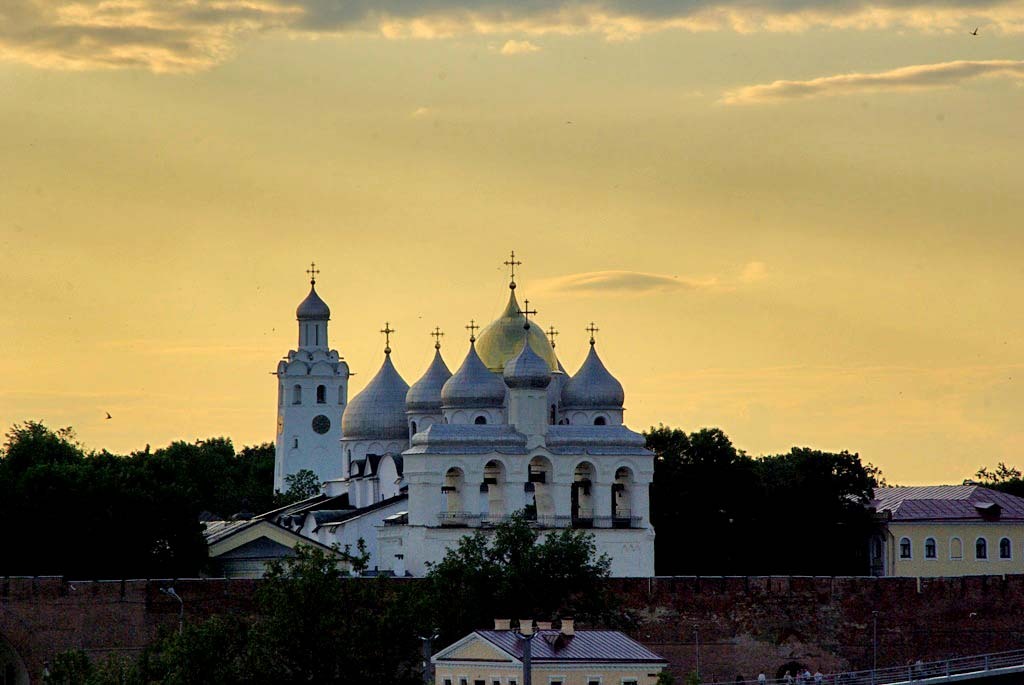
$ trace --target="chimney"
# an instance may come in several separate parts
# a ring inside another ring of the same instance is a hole
[[[563,618],[561,621],[561,634],[567,636],[574,636],[574,619],[568,618]]]
[[[519,631],[523,636],[528,636],[533,634],[533,623],[532,619],[520,619],[519,624]]]
[[[500,619],[496,618],[494,621],[494,631],[507,631],[511,629],[511,619]]]
[[[552,630],[552,621],[537,621],[536,625],[538,630]]]

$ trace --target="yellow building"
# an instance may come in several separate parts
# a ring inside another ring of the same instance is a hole
[[[668,662],[619,631],[587,630],[574,631],[572,620],[565,619],[560,630],[552,630],[549,623],[538,622],[536,632],[529,623],[523,633],[509,629],[509,621],[496,621],[496,630],[477,630],[437,653],[432,659],[435,669],[435,685],[524,685],[524,647],[526,636],[530,636],[530,664],[532,685],[654,685]]]
[[[973,484],[958,486],[897,487],[875,489],[872,505],[882,525],[879,534],[872,539],[869,552],[872,574],[882,576],[909,576],[924,577],[1024,573],[1024,499]]]

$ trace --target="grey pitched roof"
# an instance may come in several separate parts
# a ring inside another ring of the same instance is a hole
[[[406,411],[417,411],[440,412],[442,403],[441,390],[444,385],[453,375],[441,356],[440,349],[436,348],[434,357],[427,370],[421,378],[411,386],[406,396]]]
[[[562,392],[562,403],[565,409],[584,409],[621,408],[624,403],[624,391],[621,383],[609,373],[600,358],[592,341],[588,355],[578,371],[565,385]]]
[[[589,425],[552,425],[547,428],[545,443],[550,452],[561,454],[610,454],[646,456],[653,454],[645,448],[646,440],[642,435],[624,426],[618,425],[595,426]]]
[[[533,663],[552,662],[631,663],[650,663],[665,664],[666,660],[619,631],[597,630],[578,630],[568,639],[556,630],[543,630],[532,640],[531,651]],[[521,658],[523,653],[522,641],[514,631],[477,630],[476,634],[516,658]]]
[[[311,289],[308,295],[299,305],[296,311],[297,320],[326,320],[330,319],[330,310],[328,306],[319,296],[315,289],[315,284],[311,284]]]
[[[390,354],[386,353],[384,362],[378,372],[362,391],[351,400],[345,409],[342,419],[342,434],[345,439],[370,440],[391,440],[409,438],[405,412],[405,400],[409,387],[393,365]]]
[[[935,520],[952,521],[983,521],[997,519],[1003,521],[1024,521],[1024,498],[976,485],[875,488],[870,506],[880,512],[887,511],[891,513],[893,521]],[[998,510],[991,506],[996,505]]]
[[[493,451],[506,454],[525,454],[527,437],[507,424],[433,424],[413,437],[411,448],[402,454],[479,454]]]

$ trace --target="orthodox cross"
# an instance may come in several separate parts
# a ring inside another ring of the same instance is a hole
[[[444,334],[439,327],[435,327],[434,331],[429,334],[435,338],[435,349],[439,350],[441,346],[440,344],[440,340],[444,335]]]
[[[516,261],[514,249],[511,253],[510,260],[503,262],[505,266],[510,267],[511,274],[510,279],[510,288],[514,290],[516,286],[515,279],[515,268],[522,265],[522,261]]]
[[[385,322],[385,328],[380,331],[381,333],[385,335],[386,339],[385,354],[390,354],[391,350],[390,345],[390,334],[395,332],[395,330],[390,328],[389,322]]]
[[[306,270],[306,272],[310,277],[311,281],[310,281],[312,285],[315,285],[316,277],[320,272],[317,268],[316,270],[315,262],[311,262],[310,269]]]
[[[552,348],[554,349],[556,344],[555,341],[555,337],[560,333],[553,327],[555,326],[550,326],[547,332],[547,334],[550,340]]]
[[[475,324],[475,320],[471,320],[470,324],[464,327],[470,331],[470,343],[475,342],[476,339],[475,334],[476,330],[479,330],[480,327]]]
[[[592,321],[586,329],[590,334],[590,344],[593,345],[595,344],[594,334],[600,330],[595,325]]]
[[[529,328],[529,316],[538,314],[536,310],[531,310],[529,307],[529,301],[527,298],[524,302],[525,309],[518,310],[520,311],[518,312],[526,318],[525,328]]]

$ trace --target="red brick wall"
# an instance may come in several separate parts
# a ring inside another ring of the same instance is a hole
[[[782,665],[793,661],[824,672],[871,666],[872,611],[878,611],[878,666],[1023,647],[1024,643],[1024,576],[982,576],[944,579],[764,577],[615,579],[609,582],[625,602],[629,633],[672,661],[672,670],[680,675],[696,667],[695,628],[699,635],[702,674],[731,680],[739,673],[749,678],[762,669],[771,676]],[[43,663],[65,649],[80,648],[99,656],[116,650],[132,655],[155,637],[159,628],[173,629],[177,625],[178,603],[158,590],[172,581],[109,581],[68,583],[59,578],[0,578],[0,632],[20,654],[35,679],[42,671]],[[256,580],[173,580],[176,592],[184,599],[186,622],[226,612],[251,613]]]

